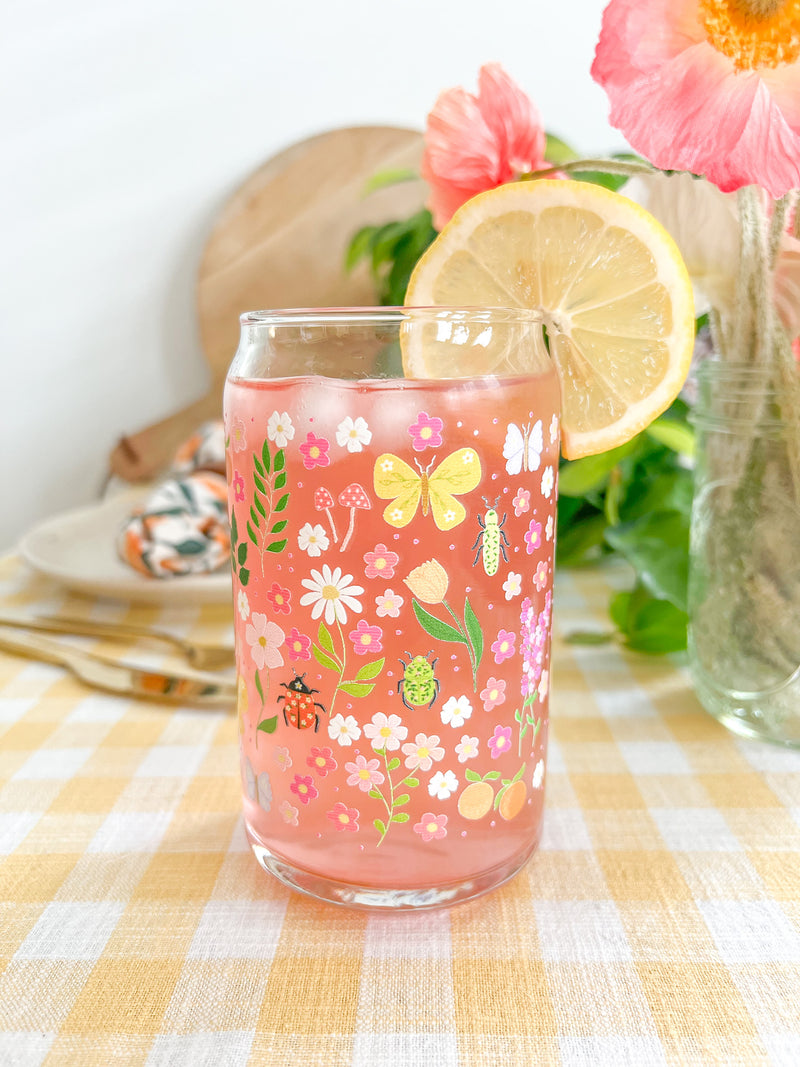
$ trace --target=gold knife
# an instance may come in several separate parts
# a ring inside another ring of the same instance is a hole
[[[236,707],[236,687],[232,682],[210,673],[192,671],[167,673],[110,659],[98,654],[76,649],[60,642],[32,634],[21,636],[3,633],[0,636],[0,650],[65,667],[76,677],[90,686],[116,694],[164,702],[227,706],[232,713]]]

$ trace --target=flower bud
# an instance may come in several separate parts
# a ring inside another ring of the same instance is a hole
[[[440,563],[434,558],[415,568],[403,581],[415,596],[425,604],[437,604],[443,601],[447,591],[449,580],[446,572]]]

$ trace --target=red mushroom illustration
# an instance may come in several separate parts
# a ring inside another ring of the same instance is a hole
[[[317,511],[325,511],[328,517],[334,543],[338,543],[338,537],[330,509],[334,504],[334,500],[330,492],[324,487],[320,487],[315,490],[314,497],[314,506]]]
[[[358,483],[353,482],[340,493],[338,500],[341,505],[350,509],[350,519],[348,528],[340,547],[340,551],[344,551],[348,544],[353,534],[355,519],[355,513],[357,509],[367,510],[371,509],[371,503],[364,488]]]

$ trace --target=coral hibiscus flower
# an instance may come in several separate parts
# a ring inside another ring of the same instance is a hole
[[[611,105],[610,122],[623,132],[632,146],[659,168],[684,170],[703,175],[725,192],[756,183],[777,198],[800,184],[800,0],[612,0],[606,9],[591,74],[607,91]]]
[[[440,230],[460,206],[478,193],[512,181],[524,173],[544,167],[545,135],[537,109],[499,64],[490,63],[479,69],[477,97],[462,88],[452,88],[441,93],[428,117],[421,171],[431,190],[428,206],[432,213],[434,226]]]

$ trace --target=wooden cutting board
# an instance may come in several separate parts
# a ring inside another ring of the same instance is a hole
[[[223,207],[207,241],[198,272],[197,294],[200,337],[212,380],[207,395],[165,419],[121,439],[110,456],[111,471],[128,482],[152,478],[169,463],[178,445],[205,419],[220,417],[223,380],[238,345],[239,316],[243,311],[284,307],[360,306],[374,304],[376,296],[366,263],[347,275],[344,270],[345,251],[354,233],[362,226],[409,216],[423,205],[427,191],[421,181],[402,182],[364,196],[365,183],[376,173],[391,169],[419,169],[423,145],[421,133],[395,127],[343,127],[294,144],[266,162],[244,182]]]

